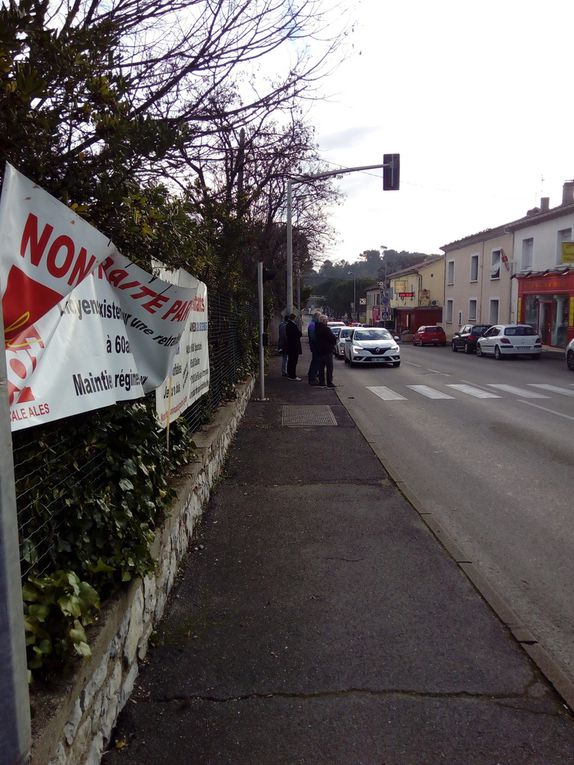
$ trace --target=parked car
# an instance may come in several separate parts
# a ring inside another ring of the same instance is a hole
[[[343,328],[344,327],[338,326],[330,326],[329,328],[334,336],[338,338],[340,333]]]
[[[413,346],[416,345],[422,346],[426,345],[441,346],[446,346],[447,339],[444,330],[438,326],[420,326],[414,335],[412,340]]]
[[[349,337],[345,339],[344,352],[344,361],[352,366],[356,364],[383,363],[390,364],[394,367],[400,366],[400,348],[395,339],[388,330],[381,328],[366,328],[353,328]]]
[[[344,358],[345,354],[344,350],[346,341],[350,336],[353,331],[353,327],[341,327],[340,331],[335,348],[335,355],[339,358]]]
[[[566,347],[565,356],[566,363],[569,370],[574,371],[574,339],[572,339]]]
[[[452,351],[455,352],[461,350],[468,354],[474,353],[476,349],[477,340],[486,330],[490,328],[491,324],[483,324],[471,325],[469,324],[464,326],[453,335],[451,343]]]
[[[331,329],[334,327],[342,327],[346,326],[345,322],[341,321],[328,321],[327,324]]]
[[[412,342],[413,338],[413,333],[411,329],[405,329],[400,332],[400,342],[403,343],[408,342]]]
[[[477,356],[492,355],[499,360],[505,357],[520,355],[528,355],[532,358],[539,360],[542,348],[540,336],[532,326],[523,324],[510,324],[506,325],[494,325],[487,330],[482,337],[478,338],[476,350]]]

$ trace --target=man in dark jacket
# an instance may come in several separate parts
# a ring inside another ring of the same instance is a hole
[[[302,352],[301,339],[302,333],[299,329],[295,321],[296,315],[291,313],[288,318],[285,331],[286,339],[286,345],[288,358],[287,365],[287,373],[288,379],[300,382],[301,378],[297,377],[296,371],[297,361]]]
[[[315,344],[318,361],[318,368],[319,386],[323,387],[332,388],[336,387],[333,383],[333,355],[336,339],[327,324],[328,319],[326,315],[321,315],[315,329]],[[326,374],[326,387],[325,384],[325,372]]]

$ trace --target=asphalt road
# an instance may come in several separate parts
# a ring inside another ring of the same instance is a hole
[[[408,345],[401,347],[401,368],[351,368],[337,360],[334,373],[340,398],[385,466],[416,500],[417,509],[438,521],[473,565],[574,683],[574,376],[559,359],[512,359],[501,361],[455,353],[448,348],[417,348]]]

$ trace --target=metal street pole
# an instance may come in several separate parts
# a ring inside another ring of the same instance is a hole
[[[2,342],[0,349],[0,697],[2,701],[2,720],[0,724],[0,757],[2,761],[14,765],[27,762],[31,746],[31,728],[24,626],[14,473],[6,363],[2,308],[0,300],[0,338]]]
[[[350,168],[346,168],[314,174],[309,174],[297,175],[287,179],[287,190],[286,188],[287,204],[286,241],[286,271],[287,269],[286,310],[289,314],[293,309],[293,257],[292,234],[292,183],[303,183],[312,180],[319,180],[346,174],[374,169],[389,168],[398,162],[399,155],[387,155],[394,158],[384,163],[365,166],[359,166]]]
[[[353,310],[355,315],[354,318],[355,321],[358,321],[358,315],[356,303],[356,274],[357,273],[353,272]]]
[[[264,312],[263,289],[263,262],[259,261],[257,265],[258,297],[259,329],[259,368],[260,390],[260,401],[266,401],[265,394],[265,384],[264,377],[265,367],[264,350],[265,346],[264,341]]]
[[[293,255],[292,232],[292,180],[288,178],[287,183],[287,249],[286,260],[287,282],[286,309],[287,314],[291,313],[293,309]]]

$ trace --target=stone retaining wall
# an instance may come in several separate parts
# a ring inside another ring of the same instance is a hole
[[[162,614],[179,566],[187,550],[196,524],[208,502],[214,482],[218,479],[228,448],[242,417],[253,388],[254,379],[237,387],[237,399],[219,408],[212,422],[195,435],[196,461],[186,467],[177,484],[177,499],[162,529],[157,531],[153,549],[154,558],[158,563],[156,572],[133,582],[130,587],[102,609],[95,634],[90,635],[92,657],[79,665],[73,679],[55,694],[33,694],[33,734],[32,765],[98,765],[121,710],[131,694],[138,672],[138,662],[145,657],[151,633]]]

